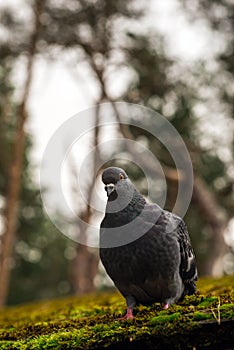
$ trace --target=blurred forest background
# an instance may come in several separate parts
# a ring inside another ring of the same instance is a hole
[[[91,105],[101,102],[127,101],[147,106],[165,116],[175,127],[183,138],[190,153],[194,170],[194,190],[191,204],[185,218],[196,254],[200,275],[234,274],[234,161],[234,35],[234,3],[230,0],[175,0],[178,8],[190,25],[204,28],[204,35],[209,35],[209,44],[199,58],[188,60],[172,53],[168,45],[168,36],[173,44],[176,28],[170,27],[167,39],[154,24],[160,17],[160,10],[153,16],[152,9],[139,0],[124,1],[120,0],[42,0],[19,2],[20,8],[4,5],[0,7],[0,228],[0,306],[73,293],[86,293],[106,286],[106,279],[99,264],[97,251],[69,240],[56,229],[43,211],[39,185],[35,179],[35,164],[32,159],[34,140],[27,127],[33,112],[28,107],[30,103],[30,91],[36,77],[35,68],[42,59],[44,63],[63,62],[79,85],[79,68],[84,69],[94,97]],[[121,125],[121,115],[115,114],[119,124],[118,133],[124,137],[136,140],[144,138],[152,152],[156,155],[163,167],[168,185],[167,209],[172,208],[177,191],[178,175],[170,158],[158,141],[139,129]],[[142,174],[138,169],[121,162],[140,191],[147,194]],[[92,218],[92,208],[77,205],[77,213],[88,223]],[[88,177],[86,186],[87,196],[91,198],[95,175]],[[74,178],[77,170],[72,164],[70,179],[75,194]],[[97,145],[100,135],[99,130],[95,130],[91,147]],[[185,43],[185,47],[192,48],[194,43]],[[45,128],[48,121],[42,119]],[[59,88],[63,90],[63,80]],[[195,41],[201,40],[198,34]],[[56,119],[52,113],[49,118]]]

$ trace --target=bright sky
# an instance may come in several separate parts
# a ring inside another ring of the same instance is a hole
[[[28,123],[28,128],[33,135],[34,145],[32,156],[35,163],[39,163],[47,143],[49,139],[58,127],[66,120],[80,111],[92,106],[95,100],[95,86],[93,82],[86,72],[80,69],[76,77],[67,68],[63,62],[46,62],[40,59],[35,66],[33,85],[30,96],[29,106],[30,112],[30,119]],[[204,54],[208,55],[211,53],[207,49],[210,38],[209,32],[202,21],[199,25],[188,23],[187,19],[179,9],[179,4],[177,0],[170,0],[160,1],[156,4],[153,0],[149,3],[151,8],[149,18],[142,24],[149,28],[155,27],[167,36],[168,48],[171,55],[179,57],[189,63]],[[22,3],[23,0],[6,0],[16,7],[18,3]],[[110,88],[117,90],[121,88],[122,80],[117,85],[115,80],[115,86]]]
[[[39,181],[39,168],[42,157],[47,144],[51,137],[60,125],[78,112],[86,109],[94,105],[97,95],[96,85],[85,66],[80,65],[78,70],[75,75],[65,62],[58,59],[56,62],[47,62],[42,59],[38,59],[34,68],[34,77],[28,105],[30,116],[27,126],[28,129],[33,136],[33,143],[32,158],[33,162],[36,166],[36,181]],[[155,28],[164,35],[166,40],[168,53],[172,56],[177,57],[188,65],[197,59],[201,57],[209,59],[214,52],[222,50],[222,40],[214,37],[207,28],[205,21],[202,19],[194,23],[187,17],[181,9],[181,2],[177,0],[156,1],[152,0],[148,2],[149,6],[149,13],[142,23],[138,20],[135,30],[140,31]],[[15,9],[20,16],[29,16],[24,5],[26,0],[5,0],[0,6],[7,3]],[[127,72],[123,72],[109,87],[113,94],[117,95],[122,90],[127,78]],[[216,131],[220,132],[219,128],[210,131],[215,134]],[[206,123],[213,125],[207,117]],[[218,116],[214,127],[218,125]],[[212,47],[209,42],[213,43]]]
[[[46,146],[50,138],[59,126],[70,117],[94,105],[97,97],[97,91],[95,83],[90,74],[84,66],[80,65],[76,74],[72,71],[64,61],[58,59],[56,62],[49,62],[42,59],[38,59],[34,68],[34,77],[28,105],[30,113],[30,118],[27,124],[27,128],[33,136],[34,145],[32,152],[32,158],[33,162],[36,166],[36,180],[39,181],[39,166]],[[202,57],[209,60],[214,52],[222,51],[223,41],[208,30],[205,20],[201,18],[195,22],[191,22],[191,19],[187,18],[181,6],[181,1],[177,0],[156,1],[152,0],[147,2],[149,9],[147,16],[141,21],[137,21],[134,28],[138,32],[146,31],[155,28],[164,35],[167,45],[167,51],[170,55],[178,58],[189,66],[193,61]],[[26,17],[30,17],[26,0],[6,0],[0,3],[0,8],[7,4],[17,11],[17,15]],[[123,88],[128,77],[128,72],[124,71],[115,76],[114,83],[109,83],[109,89],[116,97]],[[212,135],[220,132],[219,122],[224,125],[223,120],[217,115],[215,126],[208,118],[202,122],[207,123],[207,131],[213,125]],[[23,70],[18,68],[18,75],[23,75]],[[231,127],[227,126],[226,136]],[[203,110],[203,114],[208,115]],[[212,41],[213,45],[209,45]]]

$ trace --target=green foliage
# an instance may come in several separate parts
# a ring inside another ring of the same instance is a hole
[[[21,196],[19,208],[16,238],[14,244],[14,249],[11,264],[12,269],[10,285],[10,290],[8,298],[8,304],[13,304],[42,298],[46,296],[53,297],[66,294],[70,289],[70,284],[68,280],[68,265],[69,261],[64,257],[64,251],[73,244],[58,232],[50,222],[43,210],[39,187],[34,183],[33,176],[34,178],[33,170],[30,160],[30,154],[32,147],[32,142],[31,138],[27,133],[24,155],[24,159],[23,170],[21,180]],[[15,137],[17,122],[17,110],[18,106],[14,86],[12,82],[12,72],[14,68],[15,61],[15,57],[20,57],[22,53],[20,46],[17,51],[15,46],[14,49],[9,41],[9,51],[4,50],[5,43],[0,41],[0,58],[1,62],[0,73],[0,147],[0,222],[4,215],[4,207],[7,194],[9,177],[9,170],[12,160],[12,147]],[[20,34],[22,29],[22,24],[16,23],[11,13],[4,12],[2,16],[6,31],[13,31],[18,28]],[[14,34],[10,37],[13,41]],[[21,30],[17,27],[20,26]]]
[[[100,0],[93,2],[92,0],[79,2],[75,6],[73,1],[70,0],[66,2],[67,6],[62,6],[56,2],[48,1],[45,7],[45,21],[43,21],[41,34],[42,44],[40,48],[42,53],[46,54],[48,50],[48,45],[50,48],[59,47],[62,51],[74,48],[77,52],[80,60],[86,59],[91,57],[98,58],[100,62],[106,63],[106,59],[114,59],[114,55],[116,47],[116,33],[114,24],[118,20],[128,19],[130,21],[136,19],[141,15],[142,11],[134,9],[132,0],[127,2],[120,0],[112,1]],[[101,68],[102,64],[98,67]]]
[[[66,238],[59,232],[55,229],[53,225],[44,218],[41,219],[46,221],[41,223],[40,226],[33,227],[31,232],[17,240],[15,247],[14,258],[14,267],[12,270],[10,288],[8,298],[8,304],[13,304],[40,299],[54,297],[68,294],[71,290],[71,283],[69,279],[69,264],[70,260],[66,258],[66,252],[71,249],[75,249],[73,242]]]
[[[200,291],[195,295],[186,297],[184,301],[170,306],[168,310],[162,310],[161,304],[155,304],[151,306],[138,306],[135,319],[126,321],[119,321],[118,318],[124,313],[125,304],[121,296],[113,292],[109,293],[95,294],[83,297],[73,297],[31,304],[8,308],[0,313],[0,345],[1,349],[71,349],[94,349],[111,348],[120,349],[124,348],[129,349],[133,347],[139,349],[144,347],[160,349],[164,346],[167,350],[180,346],[184,349],[190,349],[201,346],[205,349],[211,349],[222,345],[222,349],[227,349],[231,344],[233,338],[234,322],[234,310],[233,306],[234,300],[233,290],[234,284],[234,277],[227,277],[220,279],[201,279],[199,285]],[[214,316],[220,314],[220,326]]]

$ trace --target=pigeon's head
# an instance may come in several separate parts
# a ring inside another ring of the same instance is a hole
[[[105,190],[107,193],[108,198],[109,196],[118,190],[118,188],[122,187],[128,178],[127,174],[126,173],[123,169],[116,167],[110,167],[106,169],[105,169],[102,175],[102,180],[105,185]]]
[[[110,213],[118,212],[127,207],[133,199],[137,197],[139,199],[141,196],[137,191],[131,181],[128,177],[126,173],[123,169],[116,167],[110,167],[105,169],[102,175],[102,180],[105,186],[105,191],[107,192],[108,200],[106,210]],[[145,199],[143,202],[145,203]]]

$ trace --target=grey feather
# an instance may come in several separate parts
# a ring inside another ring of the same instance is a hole
[[[104,219],[101,224],[100,235],[100,257],[106,271],[126,300],[128,308],[133,308],[137,303],[148,304],[159,302],[166,304],[171,304],[181,299],[187,294],[193,294],[196,289],[197,272],[194,254],[186,226],[183,220],[174,214],[164,210],[155,204],[148,204],[143,197],[135,188],[123,169],[111,167],[105,170],[102,178],[105,185],[112,184],[115,188],[109,195]]]

